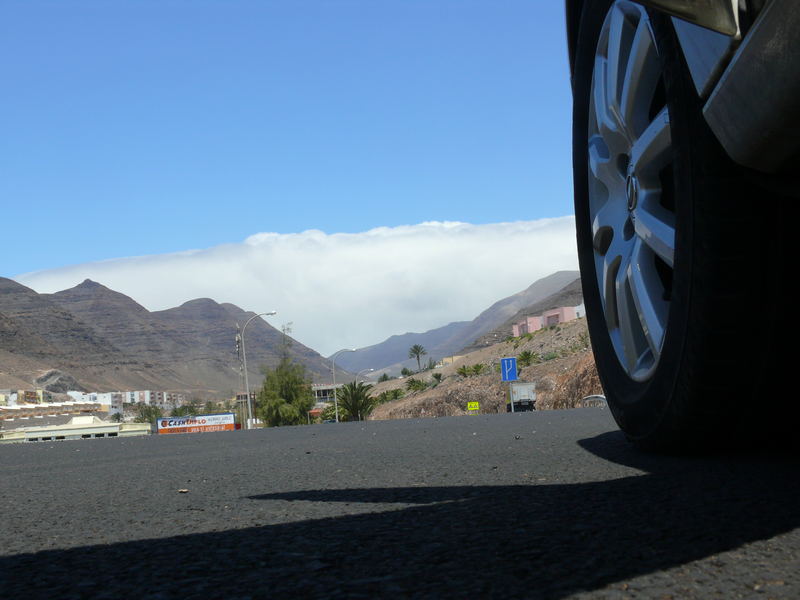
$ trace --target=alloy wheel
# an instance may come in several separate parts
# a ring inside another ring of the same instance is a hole
[[[632,2],[618,1],[611,6],[602,27],[595,55],[589,105],[588,150],[589,176],[589,210],[596,277],[608,333],[620,364],[631,379],[642,382],[650,378],[658,363],[666,334],[675,259],[675,201],[672,180],[672,136],[657,47],[646,9]]]

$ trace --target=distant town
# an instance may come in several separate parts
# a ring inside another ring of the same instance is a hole
[[[144,390],[140,391],[110,392],[95,392],[67,391],[66,395],[70,397],[71,401],[57,401],[52,393],[42,389],[30,390],[6,390],[0,390],[0,420],[40,416],[57,412],[61,414],[76,414],[90,412],[101,412],[110,418],[117,414],[124,414],[124,404],[136,405],[140,403],[158,408],[163,411],[171,411],[187,404],[187,396],[183,393],[177,392]]]

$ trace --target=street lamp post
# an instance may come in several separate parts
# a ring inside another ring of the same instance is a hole
[[[369,369],[364,369],[360,371],[356,374],[355,381],[355,383],[358,383],[358,378],[361,374],[374,371],[374,369],[372,368],[367,368]]]
[[[241,332],[241,342],[243,365],[245,380],[245,389],[247,402],[248,422],[247,430],[252,427],[253,414],[251,398],[250,399],[249,379],[247,369],[245,341],[245,337],[244,337],[247,326],[256,318],[262,316],[272,316],[277,314],[276,310],[253,315],[245,324]]]
[[[349,349],[345,348],[340,350],[333,354],[331,358],[332,366],[333,388],[334,393],[335,413],[335,422],[339,423],[338,402],[335,379],[335,357],[339,354],[343,352],[355,352],[357,349]]]

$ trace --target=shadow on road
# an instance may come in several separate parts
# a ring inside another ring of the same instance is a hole
[[[140,597],[273,597],[527,597],[558,598],[683,564],[792,530],[800,525],[800,490],[796,459],[769,457],[724,457],[705,459],[662,458],[638,454],[616,431],[579,442],[584,449],[598,457],[642,469],[647,473],[615,480],[570,484],[468,487],[426,487],[318,490],[260,495],[254,499],[323,502],[404,503],[411,506],[360,515],[24,555],[0,558],[0,573],[6,573],[5,593],[47,594],[53,597],[126,597],[136,588]],[[63,593],[69,583],[73,596]]]

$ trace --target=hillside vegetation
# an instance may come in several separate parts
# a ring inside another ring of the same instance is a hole
[[[518,381],[536,383],[537,409],[561,409],[581,406],[581,399],[593,394],[602,394],[602,389],[596,372],[585,319],[580,319],[518,338],[511,338],[475,351],[458,358],[450,365],[421,372],[410,378],[396,379],[376,384],[372,392],[376,395],[394,389],[403,389],[403,398],[382,403],[372,412],[371,419],[387,419],[450,416],[468,414],[467,403],[480,402],[480,413],[506,412],[509,383],[501,381],[497,366],[503,357],[518,357],[526,352],[532,355],[532,364],[521,368]],[[408,381],[412,378],[428,385],[424,390],[410,392]],[[481,374],[463,375],[468,371],[482,371]]]

